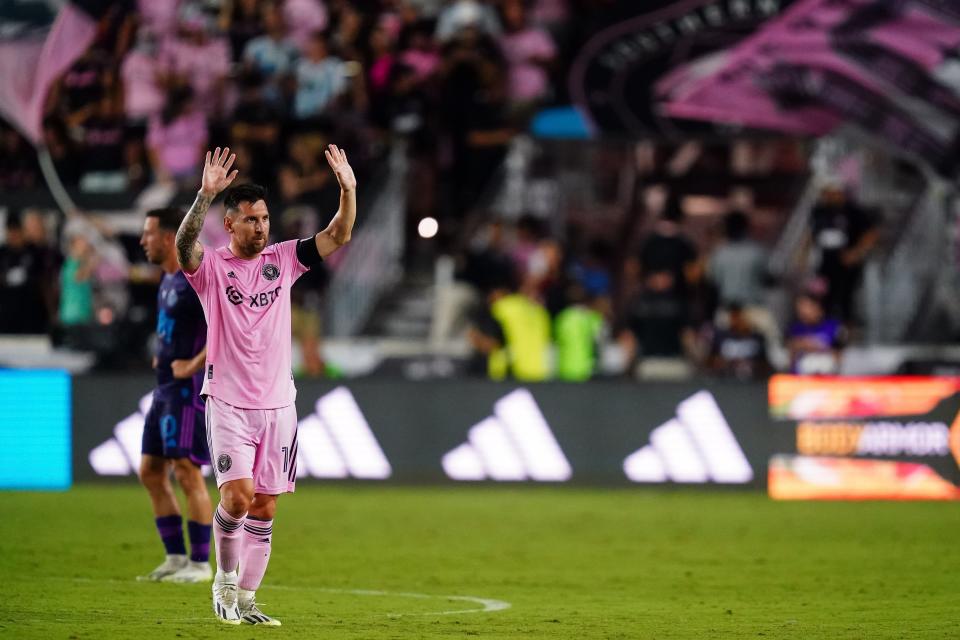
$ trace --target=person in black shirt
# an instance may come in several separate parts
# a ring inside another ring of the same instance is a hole
[[[660,218],[642,245],[639,252],[639,262],[641,273],[646,274],[655,272],[666,271],[672,275],[675,286],[681,294],[686,294],[697,279],[697,263],[698,253],[694,243],[682,232],[683,212],[679,195],[670,193]]]
[[[6,241],[0,248],[0,333],[27,334],[42,334],[47,332],[50,318],[43,293],[48,285],[44,282],[45,268],[44,259],[38,249],[27,242],[19,215],[8,215],[6,221]]]
[[[722,376],[745,380],[756,379],[769,374],[772,370],[767,355],[765,338],[753,327],[748,316],[741,305],[733,303],[727,306],[728,326],[724,329],[717,330],[713,338],[708,366],[711,371]]]
[[[673,272],[665,268],[645,274],[644,279],[644,289],[628,304],[624,328],[620,333],[620,341],[626,352],[632,356],[638,355],[643,358],[682,358],[691,351],[693,332],[690,324],[689,305],[677,286]]]
[[[853,316],[853,299],[862,277],[864,261],[879,239],[879,231],[873,216],[849,200],[845,192],[839,188],[829,188],[821,195],[821,200],[812,213],[812,241],[820,255],[819,274],[829,283],[825,304],[827,312],[849,323]]]

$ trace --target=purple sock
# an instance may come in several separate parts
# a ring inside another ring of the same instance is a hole
[[[195,562],[207,562],[209,558],[210,543],[212,527],[211,525],[206,525],[193,521],[188,521],[187,525],[191,551],[190,555],[190,559]]]
[[[162,540],[168,555],[185,555],[186,551],[183,532],[182,519],[179,514],[160,517],[155,519],[158,532]]]

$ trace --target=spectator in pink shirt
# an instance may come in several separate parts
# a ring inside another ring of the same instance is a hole
[[[169,182],[195,178],[195,173],[207,144],[208,130],[205,115],[193,106],[193,95],[189,87],[180,87],[171,91],[166,106],[161,114],[151,119],[148,126],[147,140],[151,164],[157,180],[161,182]]]
[[[408,42],[400,55],[400,62],[414,71],[416,81],[421,82],[429,78],[438,68],[440,61],[440,57],[434,45],[429,29],[425,24],[421,23],[411,27],[407,34]]]
[[[198,12],[187,15],[181,22],[178,37],[167,41],[164,48],[163,57],[171,75],[173,84],[189,84],[193,91],[197,104],[204,113],[211,117],[218,117],[222,114],[225,80],[230,70],[230,50],[227,41],[222,38],[211,38],[209,34],[211,27],[209,19],[203,14]]]
[[[385,93],[388,87],[390,73],[396,60],[396,55],[394,51],[394,43],[388,31],[379,25],[372,30],[369,41],[369,57],[368,80],[371,93],[374,97],[379,98]]]
[[[554,61],[557,55],[555,43],[552,38],[546,31],[528,24],[525,6],[521,0],[507,0],[502,7],[505,32],[500,39],[501,48],[509,66],[509,98],[515,108],[534,104],[547,98],[551,89],[547,71]]]
[[[157,46],[156,39],[147,29],[140,29],[137,44],[126,57],[122,65],[121,72],[125,99],[124,104],[125,114],[128,121],[133,124],[145,123],[149,118],[160,113],[165,103],[165,98],[161,86],[161,66],[157,58]]]
[[[301,53],[305,52],[311,37],[314,32],[325,30],[328,24],[328,14],[325,6],[321,0],[285,0],[283,7],[284,22],[289,26],[289,38],[297,47]]]
[[[176,29],[180,0],[137,0],[137,9],[141,22],[141,29],[147,29],[161,37],[173,35]]]

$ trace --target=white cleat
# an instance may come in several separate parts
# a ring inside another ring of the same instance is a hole
[[[190,561],[187,565],[174,573],[166,576],[161,579],[162,582],[179,583],[183,584],[208,582],[212,580],[213,576],[212,570],[208,562],[198,562]]]
[[[213,610],[219,621],[226,624],[237,625],[241,624],[238,602],[237,572],[233,572],[225,574],[218,572],[217,576],[212,585],[213,603]]]
[[[179,571],[188,565],[188,559],[186,555],[167,555],[166,560],[146,576],[138,576],[137,581],[160,581],[167,577]]]
[[[240,615],[243,623],[254,625],[271,626],[281,626],[281,622],[263,613],[258,607],[253,596],[241,599],[240,604]]]

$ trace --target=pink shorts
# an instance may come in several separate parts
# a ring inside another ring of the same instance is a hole
[[[295,491],[297,448],[297,419],[295,405],[274,409],[244,409],[232,406],[212,396],[206,396],[206,428],[211,461],[218,487],[229,481],[241,479],[253,479],[254,491],[260,494],[275,495]]]

